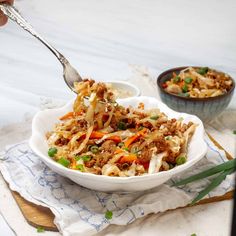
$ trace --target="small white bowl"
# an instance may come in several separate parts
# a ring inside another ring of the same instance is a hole
[[[66,106],[58,109],[50,109],[38,112],[35,116],[32,123],[32,135],[29,142],[32,149],[49,168],[63,176],[67,177],[82,186],[99,191],[110,192],[123,191],[127,192],[147,190],[160,185],[168,180],[175,175],[189,168],[202,158],[207,153],[207,146],[204,140],[204,128],[200,119],[195,116],[184,113],[179,113],[172,110],[164,104],[156,99],[151,97],[143,97],[135,97],[118,100],[118,103],[126,107],[130,105],[136,107],[141,102],[145,103],[145,108],[158,108],[170,118],[183,118],[183,122],[187,122],[191,121],[198,124],[195,132],[188,146],[187,162],[170,170],[157,173],[139,176],[123,177],[113,177],[101,175],[97,175],[89,173],[85,173],[70,169],[64,167],[53,160],[47,155],[48,147],[45,134],[52,129],[55,123],[59,122],[58,118],[69,111],[71,111],[73,102],[68,103]]]
[[[121,99],[131,97],[135,97],[140,96],[141,92],[140,91],[136,86],[131,84],[127,82],[121,81],[107,81],[103,82],[105,83],[109,86],[110,84],[116,97],[116,99]]]

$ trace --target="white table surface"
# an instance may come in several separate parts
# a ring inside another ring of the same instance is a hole
[[[193,1],[185,0],[174,1],[168,0],[121,0],[117,1],[113,0],[69,0],[65,1],[59,0],[16,0],[16,5],[35,28],[60,50],[80,72],[84,76],[90,76],[98,80],[127,80],[132,73],[129,65],[142,65],[148,68],[153,79],[162,71],[172,67],[186,65],[206,65],[226,72],[236,78],[236,33],[235,29],[236,15],[236,0],[206,0]],[[40,107],[46,97],[67,100],[74,97],[66,87],[62,79],[62,67],[46,48],[22,30],[14,23],[10,22],[7,26],[0,29],[0,127],[5,127],[17,122],[21,122],[32,116]],[[231,201],[222,202],[164,213],[160,216],[152,215],[139,220],[128,226],[111,226],[99,235],[155,235],[155,229],[162,229],[163,235],[188,236],[195,232],[199,236],[229,236],[231,219]],[[0,210],[7,221],[18,235],[38,235],[35,229],[26,223],[3,180],[0,177],[0,203]],[[216,138],[232,155],[234,151],[233,142],[228,142],[231,133],[231,128],[236,128],[236,121],[230,125],[220,123],[221,129],[226,131],[224,136],[216,132]],[[236,106],[236,95],[225,114],[235,114]],[[0,230],[5,236],[12,235],[6,229],[4,221],[0,216]],[[0,143],[3,144],[7,128],[1,128],[0,133]],[[47,232],[43,235],[58,235],[58,233]],[[217,122],[210,127],[217,126]]]

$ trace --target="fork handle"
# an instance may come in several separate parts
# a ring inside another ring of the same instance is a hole
[[[63,66],[64,67],[68,62],[66,58],[58,51],[52,46],[36,32],[34,28],[27,22],[15,7],[5,3],[1,3],[3,4],[0,4],[0,10],[7,16],[12,20],[15,22],[26,31],[28,32],[44,44],[57,58]]]

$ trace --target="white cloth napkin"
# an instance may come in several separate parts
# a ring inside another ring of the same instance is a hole
[[[42,205],[50,208],[55,215],[55,223],[63,235],[92,235],[102,230],[111,224],[124,225],[128,224],[139,218],[151,213],[159,213],[167,210],[185,206],[209,183],[209,180],[202,180],[179,188],[169,186],[175,181],[179,179],[193,174],[208,168],[213,165],[225,162],[227,159],[224,152],[218,149],[210,140],[206,135],[205,140],[208,146],[208,151],[206,156],[189,170],[174,178],[167,183],[148,191],[132,193],[119,193],[111,194],[90,190],[80,186],[50,170],[30,149],[26,141],[7,147],[5,152],[2,156],[0,164],[0,171],[12,190],[19,192],[24,198],[38,205]],[[233,189],[233,180],[232,176],[228,176],[224,182],[206,197],[209,197],[221,195]],[[105,214],[106,210],[113,211],[113,216],[111,220],[105,219]]]
[[[184,186],[184,188],[171,188],[170,184],[180,178],[181,176],[176,177],[168,183],[148,191],[128,194],[108,194],[86,189],[75,184],[69,180],[54,173],[41,162],[38,157],[33,154],[28,145],[27,141],[23,142],[21,140],[29,137],[31,120],[26,118],[26,122],[19,124],[11,125],[0,130],[1,136],[5,138],[0,140],[0,145],[1,149],[10,143],[16,142],[21,142],[17,144],[7,147],[5,152],[1,155],[3,160],[0,160],[0,170],[11,189],[17,191],[26,199],[38,205],[42,205],[50,208],[55,215],[55,222],[60,231],[63,235],[92,235],[100,231],[111,224],[123,225],[128,224],[150,213],[159,213],[171,209],[187,205],[199,191],[209,183],[209,180],[200,181]],[[128,81],[134,84],[141,89],[142,95],[155,96],[159,97],[156,88],[155,79],[150,77],[148,72],[145,67],[132,66],[133,73]],[[189,171],[182,174],[183,178],[216,164],[226,161],[224,152],[215,147],[208,137],[205,137],[209,147],[207,155]],[[210,193],[207,197],[221,195],[233,189],[233,179],[230,175],[219,187]],[[64,103],[45,98],[38,101],[42,109],[52,107],[58,107]],[[220,138],[220,143],[226,139],[221,137],[225,132],[217,132],[217,128],[223,127],[215,122],[210,126],[215,136]],[[105,213],[108,209],[113,212],[113,216],[111,220],[105,219]],[[229,131],[228,139],[233,142],[235,137],[232,137],[232,126],[226,127]]]

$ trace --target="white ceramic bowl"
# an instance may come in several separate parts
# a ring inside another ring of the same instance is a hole
[[[140,96],[141,92],[136,86],[130,83],[123,81],[106,81],[103,83],[110,84],[115,91],[113,91],[117,98],[124,98]]]
[[[112,177],[87,173],[82,173],[82,172],[66,168],[54,161],[47,155],[48,147],[45,136],[46,132],[52,130],[55,123],[59,122],[58,118],[72,109],[72,101],[62,108],[56,109],[50,109],[38,112],[35,116],[32,123],[32,135],[30,139],[30,146],[32,149],[49,168],[63,176],[67,177],[80,185],[91,189],[108,192],[124,191],[126,192],[147,190],[162,184],[168,180],[174,175],[179,173],[189,168],[198,161],[206,154],[207,148],[206,144],[204,141],[204,128],[200,119],[195,116],[183,113],[179,113],[172,110],[164,104],[156,99],[151,97],[140,97],[135,97],[118,100],[119,104],[126,106],[133,105],[131,106],[136,106],[141,102],[145,103],[145,108],[159,108],[162,112],[166,113],[169,118],[178,118],[183,117],[185,123],[191,121],[198,124],[198,125],[189,145],[188,150],[188,161],[184,164],[176,167],[168,171],[165,171],[149,175],[126,177]]]

